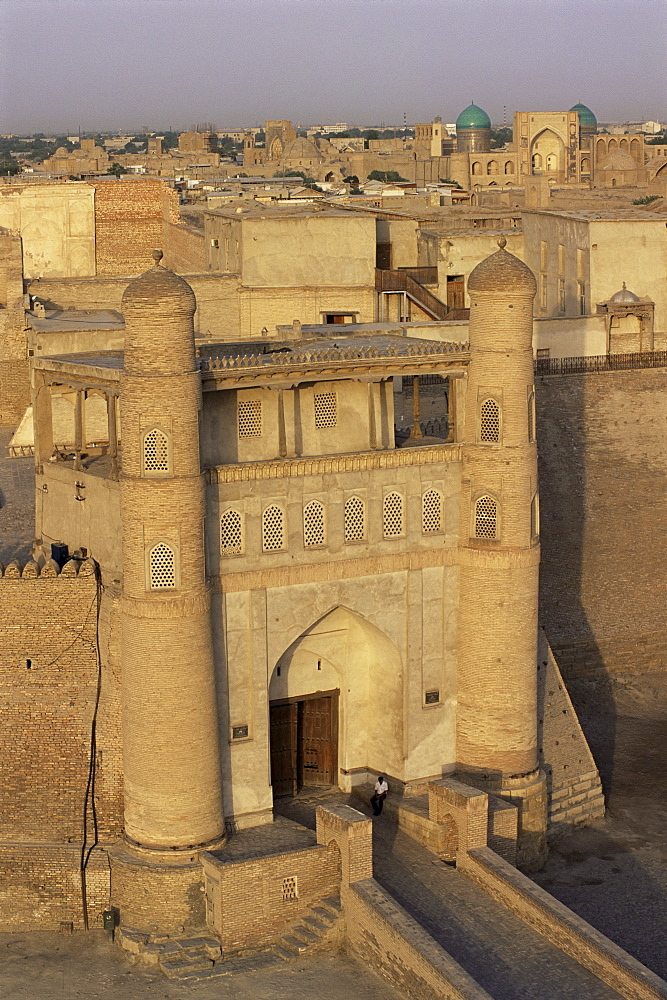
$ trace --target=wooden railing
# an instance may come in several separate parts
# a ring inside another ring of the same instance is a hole
[[[430,272],[435,269],[426,268],[420,269],[385,270],[376,269],[376,290],[381,292],[394,291],[403,291],[421,308],[435,319],[442,320],[448,318],[448,306],[443,302],[428,289],[412,277],[410,272],[423,270]]]

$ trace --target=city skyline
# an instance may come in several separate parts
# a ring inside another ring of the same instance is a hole
[[[454,0],[412,0],[398,4],[393,0],[335,0],[268,0],[241,4],[224,0],[103,0],[92,5],[84,0],[0,0],[3,66],[0,75],[0,131],[57,133],[98,130],[188,128],[193,121],[212,120],[222,129],[263,123],[266,118],[286,118],[306,124],[334,121],[412,123],[440,117],[450,122],[473,100],[485,109],[495,124],[511,123],[514,110],[560,110],[582,100],[602,121],[663,120],[667,88],[664,71],[667,8],[657,0],[643,2],[640,22],[636,4],[621,0],[538,0],[479,0],[473,5]]]

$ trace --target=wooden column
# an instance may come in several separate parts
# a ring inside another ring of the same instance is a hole
[[[419,376],[415,375],[413,378],[413,426],[410,435],[411,438],[422,438],[422,433],[420,425],[420,413]]]
[[[84,412],[85,390],[77,390],[75,400],[75,443],[74,441],[75,452],[74,469],[78,471],[82,468],[81,461],[81,454],[83,450],[84,432]]]
[[[116,396],[112,394],[107,394],[106,399],[108,428],[109,448],[108,453],[111,458],[110,478],[117,479],[118,475],[117,440]]]

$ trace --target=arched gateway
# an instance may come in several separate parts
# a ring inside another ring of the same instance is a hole
[[[286,650],[275,665],[270,681],[271,776],[274,797],[294,794],[302,786],[343,785],[340,777],[372,769],[397,774],[401,772],[403,671],[400,655],[394,643],[372,623],[344,607],[337,607],[309,627]]]

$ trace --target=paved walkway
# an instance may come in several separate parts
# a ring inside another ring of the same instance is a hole
[[[549,943],[490,897],[480,888],[454,868],[439,861],[429,852],[398,830],[388,817],[383,816],[373,820],[374,877],[446,951],[496,1000],[617,1000],[620,995]],[[310,791],[295,800],[281,800],[278,807],[283,813],[307,825],[313,826],[315,805],[333,800],[350,802],[355,808],[363,808],[356,799],[351,800],[337,792],[326,794]]]

